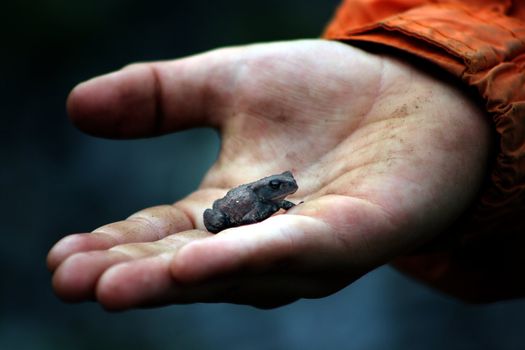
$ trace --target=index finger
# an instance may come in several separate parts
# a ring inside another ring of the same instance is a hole
[[[53,271],[68,257],[79,252],[108,249],[120,244],[156,241],[174,233],[203,227],[201,216],[205,206],[209,202],[208,197],[213,196],[214,191],[199,191],[172,205],[164,205],[148,208],[140,211],[123,220],[100,227],[89,233],[80,233],[67,236],[54,245],[47,257],[48,268]]]

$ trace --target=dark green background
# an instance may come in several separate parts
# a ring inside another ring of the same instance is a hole
[[[87,231],[108,222],[119,220],[144,207],[174,201],[193,190],[216,155],[219,139],[211,130],[196,130],[154,139],[127,141],[109,141],[86,136],[73,128],[65,117],[64,104],[68,91],[77,83],[90,77],[117,69],[129,62],[174,58],[221,46],[318,36],[337,5],[337,1],[237,1],[189,1],[134,0],[78,1],[50,0],[46,1],[14,1],[0,6],[0,37],[1,225],[0,264],[1,268],[0,349],[325,349],[517,349],[524,345],[525,302],[517,301],[484,306],[468,306],[438,294],[405,278],[388,267],[377,270],[335,295],[319,300],[305,300],[271,311],[261,311],[250,307],[221,304],[177,306],[112,314],[104,311],[95,303],[64,304],[53,295],[45,262],[46,252],[56,240],[69,233]]]

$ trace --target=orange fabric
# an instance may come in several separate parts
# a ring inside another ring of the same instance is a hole
[[[451,226],[452,237],[445,245],[431,252],[420,251],[397,260],[394,264],[400,269],[423,281],[446,292],[474,302],[481,302],[525,296],[525,204],[525,1],[504,0],[345,0],[324,33],[325,38],[350,42],[366,42],[395,47],[423,58],[441,67],[459,78],[467,85],[475,87],[486,103],[486,108],[492,118],[494,129],[498,136],[498,149],[490,175],[490,181],[484,189],[479,200],[457,225]]]

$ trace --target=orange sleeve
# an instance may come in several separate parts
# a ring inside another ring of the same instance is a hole
[[[422,58],[453,74],[465,84],[475,88],[483,99],[497,137],[497,149],[487,185],[483,188],[479,199],[467,213],[442,236],[450,237],[444,244],[397,259],[393,264],[399,269],[445,292],[472,302],[485,302],[525,296],[525,199],[525,2],[506,0],[442,0],[345,0],[324,33],[325,38],[353,43],[365,42],[394,47]]]

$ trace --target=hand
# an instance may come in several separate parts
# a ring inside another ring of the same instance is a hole
[[[198,126],[211,126],[220,130],[222,141],[220,156],[204,178],[199,189],[177,203],[145,209],[120,222],[109,224],[89,233],[67,236],[54,246],[48,256],[55,292],[65,300],[97,299],[108,310],[188,302],[227,302],[249,304],[259,307],[275,307],[302,298],[322,297],[335,292],[376,267],[428,241],[444,230],[472,201],[484,174],[490,139],[486,118],[470,99],[455,87],[388,56],[370,54],[342,43],[312,40],[228,48],[174,61],[131,65],[120,71],[85,82],[73,90],[68,101],[69,114],[79,128],[98,136],[121,138],[152,136]],[[290,169],[299,183],[299,190],[290,200],[304,203],[260,223],[226,230],[216,235],[205,232],[202,220],[202,212],[231,187]]]

